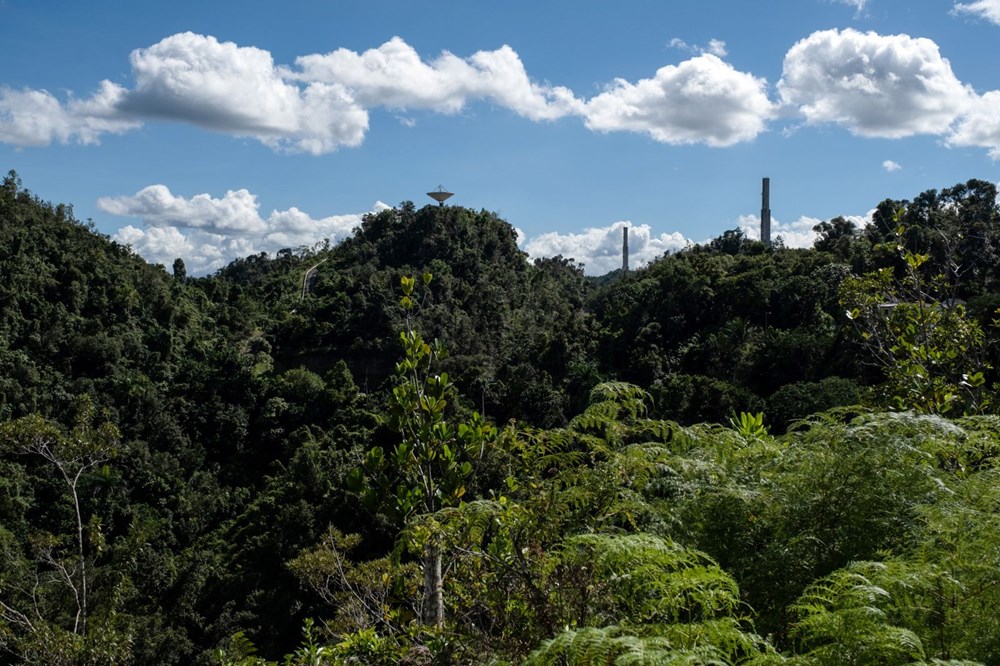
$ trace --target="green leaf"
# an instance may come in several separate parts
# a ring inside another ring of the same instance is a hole
[[[364,483],[364,476],[363,471],[359,468],[354,468],[348,472],[346,479],[346,484],[348,489],[357,492],[362,490]]]

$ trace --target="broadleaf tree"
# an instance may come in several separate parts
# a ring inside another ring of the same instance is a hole
[[[396,380],[387,410],[381,417],[382,423],[399,436],[396,445],[388,451],[377,445],[365,454],[363,469],[355,471],[352,481],[357,486],[365,486],[364,494],[370,505],[390,501],[392,510],[408,528],[405,534],[420,548],[424,580],[420,619],[424,625],[441,626],[444,621],[442,550],[433,515],[443,508],[459,505],[465,497],[477,463],[496,434],[496,429],[475,411],[467,421],[458,423],[451,417],[450,402],[454,400],[456,391],[447,374],[437,372],[438,363],[446,356],[446,349],[439,342],[428,343],[414,327],[411,315],[419,306],[416,278],[405,276],[401,278],[402,297],[399,302],[406,314],[405,328],[399,335],[404,357],[396,364]],[[425,290],[432,280],[431,273],[423,273],[421,280]]]

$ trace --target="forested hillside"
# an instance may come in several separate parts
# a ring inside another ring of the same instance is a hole
[[[207,277],[188,277],[180,260],[169,274],[30,193],[11,171],[0,194],[0,663],[63,664],[749,664],[1000,663],[1000,493],[994,461],[1000,446],[995,390],[1000,224],[995,186],[981,180],[878,205],[873,224],[860,229],[841,217],[823,223],[814,249],[771,248],[733,231],[630,272],[593,280],[569,257],[528,261],[510,224],[488,211],[407,204],[373,214],[344,242],[244,258]]]

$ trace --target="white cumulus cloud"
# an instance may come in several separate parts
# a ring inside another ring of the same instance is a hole
[[[315,83],[301,87],[284,79],[267,51],[219,41],[215,38],[187,32],[173,35],[148,48],[135,50],[130,57],[136,84],[121,103],[122,111],[144,117],[157,117],[187,122],[235,135],[253,137],[272,147],[319,154],[331,151],[342,145],[355,146],[361,144],[368,127],[368,114],[343,87],[333,83]]]
[[[0,87],[0,142],[21,146],[44,146],[53,142],[90,144],[98,142],[100,135],[104,133],[122,133],[139,126],[137,121],[121,117],[116,108],[125,92],[123,88],[104,80],[97,91],[90,98],[78,99],[71,97],[64,103],[46,90],[16,90]]]
[[[954,121],[969,108],[975,97],[971,89],[956,78],[947,59],[942,57],[936,44],[928,39],[899,35],[887,36],[848,29],[816,32],[795,44],[786,54],[782,78],[778,85],[781,101],[797,110],[809,124],[832,123],[842,125],[860,136],[897,138],[920,134],[944,134]]]
[[[230,191],[217,199],[208,194],[199,194],[189,198],[174,195],[165,185],[151,185],[132,195],[98,199],[98,207],[109,214],[140,218],[144,228],[128,225],[115,233],[114,240],[130,246],[149,261],[169,266],[175,258],[183,258],[191,274],[203,274],[219,269],[235,259],[262,252],[272,252],[288,247],[311,246],[325,239],[335,242],[344,238],[361,223],[362,214],[337,215],[316,219],[294,207],[281,211],[274,210],[265,218],[260,215],[257,197],[245,189]],[[384,209],[386,205],[378,201],[372,210]]]
[[[300,72],[288,72],[290,77],[310,82],[343,86],[361,104],[367,107],[380,106],[396,109],[428,109],[445,113],[459,112],[471,100],[489,100],[532,120],[550,120],[578,112],[582,105],[568,88],[537,84],[530,79],[518,54],[507,45],[492,51],[480,51],[465,59],[447,52],[426,63],[414,48],[397,36],[377,48],[358,53],[344,48],[329,53],[303,56],[295,59]]]
[[[100,198],[97,203],[99,209],[112,215],[138,217],[148,226],[200,228],[240,235],[258,235],[267,230],[267,223],[259,216],[259,204],[255,195],[244,189],[228,191],[224,197],[216,199],[207,194],[199,194],[189,199],[173,195],[166,186],[158,184],[146,187],[132,196],[108,197]]]
[[[955,3],[953,12],[957,14],[971,14],[991,22],[1000,26],[1000,0],[978,0],[968,3]]]
[[[712,146],[727,146],[752,139],[764,130],[766,121],[773,115],[774,106],[767,96],[766,81],[735,69],[715,55],[704,54],[675,65],[666,66],[658,70],[653,78],[631,83],[620,78],[606,91],[589,100],[586,105],[585,121],[588,128],[601,131],[629,131],[646,133],[659,142],[675,144],[705,143]]]
[[[958,146],[968,146],[988,148],[993,159],[1000,160],[1000,91],[991,91],[976,99],[967,113],[960,121],[946,140],[949,145]]]
[[[659,258],[669,251],[677,251],[689,245],[691,241],[678,232],[654,235],[649,225],[633,225],[626,221],[618,221],[606,227],[588,228],[578,233],[566,233],[550,232],[528,239],[519,236],[522,248],[532,258],[552,257],[560,255],[566,258],[571,258],[584,265],[585,272],[590,275],[602,275],[622,267],[623,227],[629,227],[629,262],[631,268],[637,268]]]
[[[898,171],[902,169],[901,165],[892,160],[885,160],[882,164],[883,169],[889,172],[893,172]]]

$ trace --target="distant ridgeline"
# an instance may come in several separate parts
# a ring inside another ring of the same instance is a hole
[[[988,324],[999,284],[995,186],[976,180],[943,190],[922,193],[911,202],[887,200],[877,206],[872,224],[861,229],[841,217],[819,224],[815,250],[793,250],[749,240],[735,229],[706,244],[666,256],[622,279],[620,270],[601,278],[586,278],[574,260],[560,257],[529,262],[517,246],[514,228],[492,213],[451,206],[414,207],[412,203],[368,215],[353,236],[335,246],[257,255],[238,260],[208,278],[173,278],[73,220],[71,209],[38,201],[11,176],[4,181],[3,237],[4,347],[7,386],[0,390],[0,408],[11,417],[34,411],[59,414],[68,396],[84,391],[113,396],[107,406],[121,409],[131,403],[116,394],[139,373],[154,387],[171,382],[184,367],[230,349],[255,359],[254,372],[279,372],[300,367],[322,375],[343,362],[362,391],[375,392],[393,371],[399,349],[396,337],[403,315],[397,305],[399,276],[429,272],[435,277],[414,316],[425,337],[441,339],[451,354],[446,366],[471,404],[500,420],[515,418],[546,426],[558,425],[583,404],[589,388],[602,379],[627,379],[653,391],[657,412],[685,422],[726,421],[733,412],[764,410],[778,426],[813,409],[858,399],[857,389],[881,380],[850,338],[837,291],[843,277],[889,267],[900,270],[899,241],[932,257],[926,271],[947,274],[972,313]],[[317,264],[304,296],[302,286],[306,271]]]

